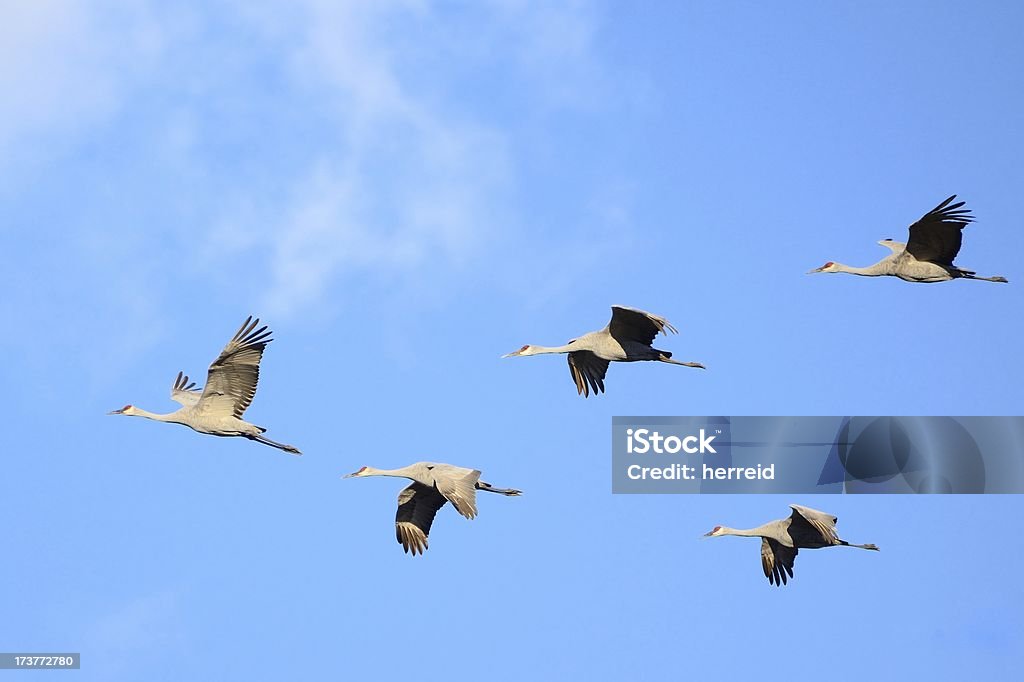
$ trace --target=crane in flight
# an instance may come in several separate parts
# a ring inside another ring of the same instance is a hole
[[[853,544],[839,538],[836,529],[837,518],[827,513],[792,503],[792,513],[789,518],[772,521],[756,528],[741,530],[718,525],[704,536],[717,537],[728,535],[748,537],[758,537],[762,538],[761,553],[763,571],[770,583],[779,586],[787,583],[787,576],[793,578],[793,564],[800,548],[813,549],[835,546],[846,546],[878,551],[878,547],[873,544]]]
[[[437,511],[447,502],[451,502],[457,512],[468,519],[473,519],[477,515],[476,490],[517,497],[522,492],[518,490],[497,488],[479,480],[481,471],[442,463],[420,462],[402,468],[389,470],[365,466],[343,478],[378,476],[402,477],[410,479],[414,482],[402,490],[398,497],[398,506],[395,523],[397,540],[406,553],[423,554],[428,547],[428,538],[431,526]]]
[[[201,390],[195,388],[195,383],[189,381],[189,377],[179,372],[172,386],[171,398],[183,406],[170,414],[155,414],[129,404],[108,414],[142,417],[158,421],[185,425],[200,433],[225,437],[240,436],[298,455],[303,454],[294,446],[278,443],[262,435],[267,429],[242,420],[242,416],[252,401],[255,394],[259,377],[259,366],[265,346],[273,340],[267,326],[257,327],[260,321],[249,316],[209,368],[206,386]]]
[[[604,379],[610,362],[658,361],[678,365],[705,369],[701,363],[673,360],[671,352],[655,349],[651,345],[658,333],[677,333],[676,329],[664,318],[641,310],[620,306],[612,306],[612,318],[603,329],[585,334],[570,341],[565,346],[549,347],[533,345],[523,345],[519,350],[506,354],[503,358],[559,353],[566,353],[571,374],[579,395],[588,397],[592,389],[595,395],[604,391]]]
[[[961,278],[1006,283],[1007,279],[1001,276],[984,277],[952,264],[962,245],[962,230],[974,220],[970,209],[962,208],[966,202],[950,203],[957,197],[953,194],[909,227],[909,241],[904,243],[886,239],[877,242],[893,251],[890,255],[870,267],[853,267],[830,261],[808,273],[846,273],[864,276],[894,276],[909,282],[931,283]]]

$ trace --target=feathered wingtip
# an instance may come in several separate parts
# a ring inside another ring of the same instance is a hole
[[[950,205],[950,203],[957,198],[956,194],[950,196],[929,212],[930,216],[934,215],[948,221],[962,223],[969,223],[975,221],[970,208],[960,208],[965,205],[966,201],[960,201],[954,204]]]
[[[265,344],[269,343],[274,339],[270,338],[272,334],[267,325],[256,328],[260,323],[260,319],[249,315],[246,320],[241,326],[232,339],[232,342],[242,345],[248,345]]]
[[[173,385],[173,390],[184,391],[190,391],[196,386],[196,382],[190,382],[189,377],[183,374],[180,370]]]

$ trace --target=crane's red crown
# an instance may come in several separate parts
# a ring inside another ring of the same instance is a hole
[[[828,268],[834,265],[834,262],[830,261],[828,262],[826,262],[822,267],[823,269]]]
[[[126,405],[119,411],[123,412],[128,410],[132,408],[132,405],[130,404]]]
[[[529,347],[529,345],[525,345],[520,348],[519,352],[525,352]]]

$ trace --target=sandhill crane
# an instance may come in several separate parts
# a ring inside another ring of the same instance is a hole
[[[569,368],[579,394],[588,397],[591,389],[596,394],[604,391],[604,379],[610,362],[658,361],[678,365],[705,369],[701,363],[673,361],[671,352],[654,349],[651,345],[658,333],[677,333],[676,329],[664,318],[641,310],[620,306],[612,306],[612,316],[607,326],[598,331],[588,333],[569,341],[565,346],[549,347],[533,345],[523,345],[519,350],[506,354],[503,358],[567,352]]]
[[[113,414],[143,417],[159,421],[185,425],[198,432],[218,436],[241,436],[298,455],[302,454],[297,448],[270,440],[262,435],[267,429],[244,421],[242,417],[254,397],[259,377],[259,365],[265,346],[273,340],[267,326],[256,328],[260,321],[249,316],[209,368],[206,386],[201,391],[180,371],[172,385],[171,398],[184,407],[170,414],[154,414],[129,404],[108,414]]]
[[[777,586],[787,584],[787,577],[793,577],[793,564],[799,548],[814,549],[833,546],[846,546],[878,551],[878,547],[873,544],[852,544],[838,538],[836,528],[837,518],[830,514],[792,503],[793,512],[789,518],[776,520],[752,529],[740,530],[722,526],[717,526],[705,535],[715,537],[727,535],[750,537],[758,537],[762,539],[761,554],[763,571],[769,582]]]
[[[1007,283],[1007,279],[1001,276],[985,277],[977,276],[975,272],[960,268],[952,262],[960,250],[962,241],[962,230],[974,219],[969,209],[962,208],[964,201],[949,205],[957,196],[953,194],[909,227],[909,242],[905,244],[888,239],[880,240],[879,244],[890,249],[893,253],[872,266],[862,268],[854,267],[831,261],[807,274],[823,272],[831,273],[842,272],[865,276],[894,276],[909,282],[931,283],[961,278]]]
[[[420,462],[399,469],[387,470],[365,466],[342,478],[378,476],[404,477],[414,482],[399,493],[396,519],[396,537],[406,553],[423,554],[428,547],[428,536],[435,514],[447,501],[452,503],[456,511],[468,519],[473,519],[477,514],[475,491],[479,490],[516,497],[522,493],[518,490],[497,488],[479,480],[481,471],[442,463]]]

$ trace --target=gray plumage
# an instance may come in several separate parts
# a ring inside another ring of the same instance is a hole
[[[871,266],[862,268],[854,267],[831,261],[818,268],[811,270],[809,274],[824,272],[832,273],[841,272],[864,276],[895,276],[906,281],[929,283],[961,278],[1007,283],[1007,278],[1000,276],[986,277],[978,276],[975,272],[958,267],[952,263],[961,248],[963,229],[974,220],[969,209],[963,208],[965,202],[950,203],[957,197],[953,194],[909,227],[909,240],[906,244],[888,239],[877,242],[891,250],[892,254]]]
[[[813,549],[835,546],[846,546],[878,551],[878,547],[873,544],[853,544],[839,538],[836,528],[837,518],[830,514],[793,503],[791,517],[770,522],[756,528],[743,530],[717,526],[705,536],[715,537],[727,535],[749,537],[758,537],[762,538],[761,555],[763,572],[771,584],[778,586],[787,584],[788,578],[793,578],[793,565],[799,549]]]
[[[385,470],[365,466],[342,478],[378,476],[402,477],[410,479],[414,482],[399,493],[395,525],[397,539],[406,553],[422,554],[428,549],[428,538],[433,521],[437,512],[446,502],[450,502],[457,512],[468,519],[474,519],[478,513],[475,494],[477,490],[516,497],[522,493],[518,490],[497,488],[480,480],[481,471],[442,463],[419,462],[399,469]]]
[[[704,369],[701,363],[673,361],[671,352],[656,349],[651,346],[658,333],[677,333],[676,329],[664,318],[641,310],[620,306],[612,306],[612,318],[603,329],[585,334],[570,341],[565,346],[551,347],[526,345],[502,358],[557,353],[566,353],[571,376],[577,388],[578,394],[588,398],[591,390],[596,394],[605,391],[604,380],[610,362],[656,361]]]
[[[159,421],[185,425],[200,433],[229,437],[244,437],[298,455],[302,453],[293,446],[277,443],[262,435],[267,429],[242,420],[244,413],[254,398],[259,378],[259,366],[264,349],[271,340],[271,331],[265,326],[257,328],[260,321],[249,316],[209,368],[206,386],[201,391],[180,371],[172,385],[171,398],[183,406],[178,411],[166,414],[157,414],[129,405],[109,413],[130,416],[137,416]]]

